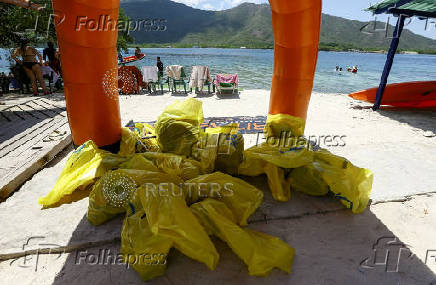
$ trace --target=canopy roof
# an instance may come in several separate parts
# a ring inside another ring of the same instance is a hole
[[[388,13],[391,14],[401,14],[411,16],[425,17],[429,17],[436,18],[436,0],[385,0],[368,8],[366,11],[370,11],[376,14]]]

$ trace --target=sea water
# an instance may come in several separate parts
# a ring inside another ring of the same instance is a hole
[[[185,49],[171,48],[145,48],[141,50],[146,54],[145,59],[133,64],[139,67],[146,65],[155,65],[157,56],[160,56],[164,65],[181,65],[185,67],[188,77],[193,65],[206,65],[210,67],[212,75],[219,73],[235,73],[239,74],[240,87],[244,89],[270,89],[273,69],[274,50],[240,49],[190,48]],[[386,58],[386,54],[382,54],[347,52],[321,52],[319,54],[313,91],[327,93],[347,93],[378,86]],[[436,55],[425,55],[397,54],[392,69],[389,79],[389,83],[412,81],[419,81],[436,80]],[[0,72],[8,72],[9,63],[7,59],[9,51],[4,49],[0,49]],[[348,73],[345,68],[356,65],[359,69],[357,74]],[[336,66],[342,66],[343,70],[340,74],[334,70]],[[133,55],[134,50],[130,49],[128,54],[123,54],[123,56]]]

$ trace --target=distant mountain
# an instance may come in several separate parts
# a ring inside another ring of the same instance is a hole
[[[142,29],[131,33],[138,44],[164,44],[177,46],[228,47],[239,47],[243,46],[257,48],[273,48],[273,38],[270,8],[268,4],[260,4],[244,3],[234,8],[222,11],[207,11],[194,8],[168,0],[125,0],[121,2],[121,7],[130,18],[139,22],[141,20],[148,25],[148,32],[143,24]],[[322,20],[321,42],[320,46],[325,49],[360,49],[385,50],[389,48],[390,39],[386,38],[384,32],[373,32],[374,24],[351,20],[324,14]],[[436,41],[413,33],[408,30],[404,30],[399,49],[410,50],[431,51],[436,52]],[[377,23],[378,28],[384,27],[384,23]],[[389,26],[390,34],[393,30],[394,26]],[[359,31],[366,25],[364,32]],[[144,21],[148,19],[152,21]]]
[[[344,44],[352,46],[355,48],[374,49],[388,49],[392,38],[386,38],[386,23],[363,22],[354,20],[350,20],[339,17],[323,14],[322,20],[321,43],[328,44],[332,43],[337,44]],[[415,34],[409,30],[405,29],[402,34],[400,42],[399,48],[403,50],[419,50],[436,51],[436,40],[435,40]],[[395,27],[389,24],[388,29],[388,36],[391,37]],[[360,31],[362,27],[365,27],[362,32]]]

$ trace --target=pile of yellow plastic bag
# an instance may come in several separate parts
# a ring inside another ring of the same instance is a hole
[[[345,159],[334,155],[326,150],[314,151],[302,136],[304,132],[304,120],[286,115],[268,116],[265,132],[266,142],[245,150],[243,136],[239,134],[237,124],[232,124],[214,129],[199,129],[203,121],[202,102],[194,99],[190,99],[169,105],[158,119],[155,128],[146,124],[136,124],[134,129],[123,128],[119,154],[114,154],[98,149],[91,140],[73,152],[52,191],[45,197],[38,199],[45,209],[76,201],[89,196],[88,221],[94,225],[100,225],[120,214],[125,214],[121,237],[121,252],[125,263],[138,272],[143,280],[150,280],[165,273],[169,252],[172,247],[214,271],[220,256],[209,236],[214,236],[224,241],[247,266],[250,275],[267,276],[274,267],[290,274],[295,250],[278,238],[246,228],[249,218],[262,203],[264,193],[245,181],[231,175],[257,176],[266,174],[271,192],[275,200],[285,202],[291,199],[291,191],[299,191],[309,195],[320,196],[331,193],[356,214],[363,212],[368,205],[372,182],[372,174],[369,170],[356,167]]]

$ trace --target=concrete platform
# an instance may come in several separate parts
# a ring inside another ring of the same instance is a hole
[[[319,284],[328,285],[357,284],[436,284],[436,197],[434,160],[430,155],[436,151],[435,136],[425,136],[428,131],[434,132],[434,111],[389,113],[390,111],[371,112],[362,104],[351,101],[343,95],[315,94],[312,100],[307,130],[308,134],[344,134],[348,137],[346,146],[329,148],[333,152],[348,157],[355,164],[372,169],[376,173],[372,198],[375,202],[363,215],[353,215],[337,201],[328,197],[316,198],[294,193],[289,203],[274,202],[269,193],[265,177],[250,178],[246,180],[265,192],[264,203],[250,219],[249,227],[281,238],[297,250],[291,275],[276,270],[267,278],[250,277],[245,266],[222,241],[215,241],[221,260],[215,272],[208,270],[204,265],[189,259],[175,250],[171,250],[168,261],[169,265],[166,275],[154,280],[154,284]],[[0,275],[4,284],[142,284],[139,276],[131,269],[126,269],[124,265],[78,263],[78,254],[97,254],[103,250],[110,250],[114,255],[119,253],[122,216],[100,227],[94,227],[86,221],[88,199],[53,209],[41,210],[37,203],[37,198],[46,194],[52,187],[65,164],[67,155],[72,151],[69,147],[4,202],[0,204],[0,218],[3,222],[0,238]],[[237,115],[258,116],[266,113],[268,91],[249,92],[239,95],[240,99],[203,98],[206,116],[224,116]],[[151,121],[175,98],[168,96],[125,96],[120,99],[124,124],[133,119],[137,121]],[[246,135],[246,146],[256,143],[256,135]],[[258,107],[248,106],[250,102],[257,102]]]
[[[48,98],[38,97],[26,97],[28,98],[10,99],[9,104],[1,106],[0,111],[0,201],[4,200],[36,172],[43,168],[45,164],[49,161],[69,144],[71,143],[71,138],[64,101],[56,102]]]
[[[436,254],[435,240],[436,196],[431,194],[413,197],[405,202],[390,202],[373,205],[363,215],[353,215],[334,199],[309,197],[295,193],[289,203],[275,203],[267,189],[264,176],[247,180],[266,192],[264,202],[257,212],[251,217],[249,227],[281,238],[297,250],[292,274],[288,275],[276,270],[269,277],[263,278],[250,277],[245,266],[222,241],[215,242],[221,257],[216,271],[209,271],[203,264],[193,261],[174,250],[170,253],[167,275],[153,281],[157,284],[225,284],[230,283],[255,284],[434,284],[436,277]],[[4,282],[24,284],[137,284],[142,283],[135,271],[122,265],[102,264],[92,265],[77,261],[81,254],[97,254],[106,249],[115,255],[119,253],[122,216],[100,227],[91,226],[86,219],[88,199],[53,209],[41,210],[36,202],[37,198],[45,193],[49,185],[53,185],[66,160],[62,156],[51,162],[42,172],[37,174],[17,192],[5,202],[0,204],[0,219],[8,222],[3,224],[0,239],[0,270]],[[386,263],[381,258],[389,251],[390,257]],[[376,252],[379,259],[374,260]],[[68,149],[61,154],[68,154]]]

